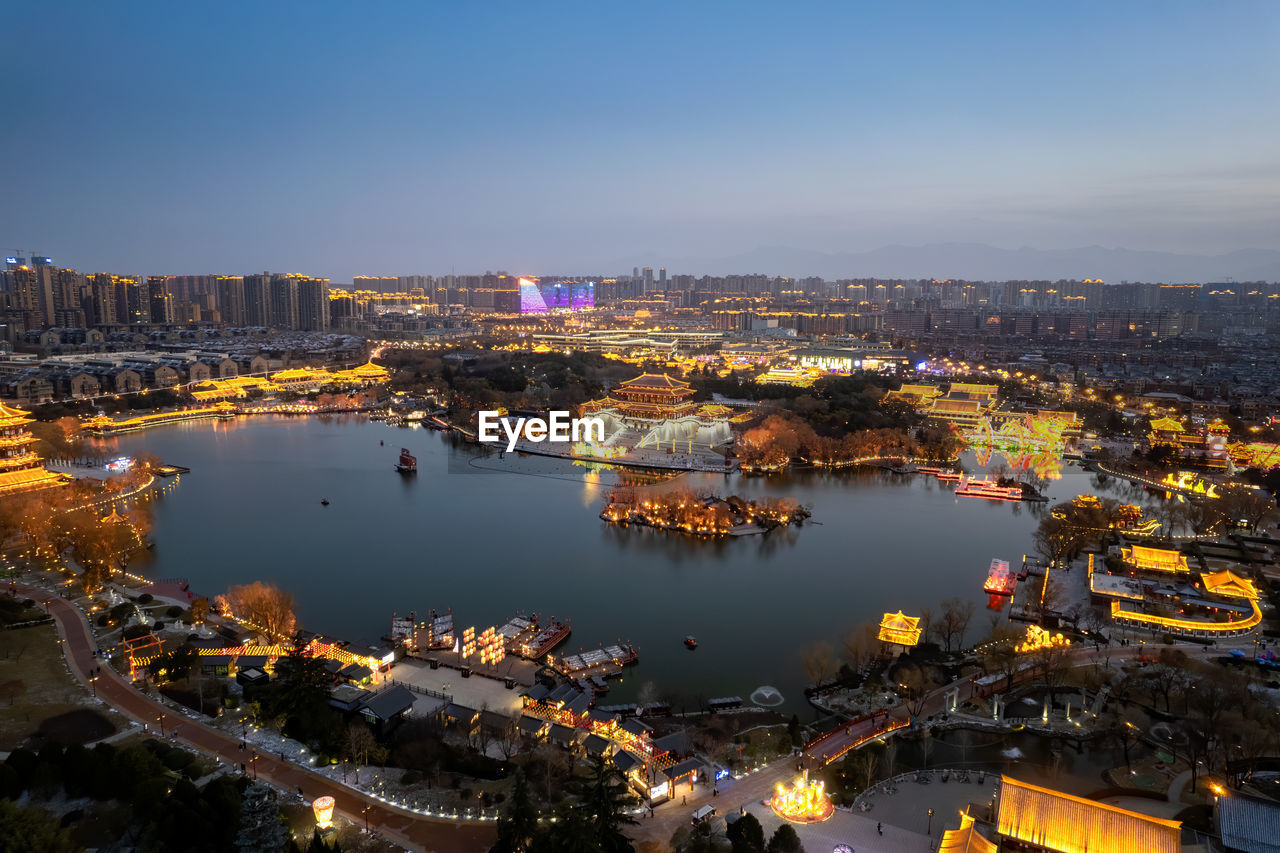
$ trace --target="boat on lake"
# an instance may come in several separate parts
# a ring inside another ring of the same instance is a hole
[[[396,466],[396,470],[402,474],[413,474],[417,472],[417,458],[411,454],[408,449],[401,448],[399,460]]]

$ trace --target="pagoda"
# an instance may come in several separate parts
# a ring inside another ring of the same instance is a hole
[[[620,418],[658,422],[694,414],[698,407],[692,400],[695,392],[689,383],[671,377],[665,374],[647,374],[622,382],[604,398],[584,404],[584,412],[611,410]]]
[[[581,408],[584,416],[597,415],[605,424],[606,444],[615,445],[619,439],[628,447],[664,449],[672,452],[681,447],[691,452],[695,446],[713,449],[730,441],[731,433],[723,407],[701,405],[693,401],[695,391],[689,383],[663,374],[647,373],[621,383],[610,391],[605,398],[584,403]]]
[[[32,449],[35,439],[28,426],[32,421],[28,412],[0,403],[0,495],[4,495],[62,485],[67,481],[65,475],[52,472],[44,468],[40,458]]]

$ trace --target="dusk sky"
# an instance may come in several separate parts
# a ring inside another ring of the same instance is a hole
[[[2,249],[38,251],[83,271],[186,274],[292,270],[350,282],[352,275],[511,271],[618,273],[643,260],[656,267],[685,257],[717,257],[775,245],[832,252],[953,241],[1056,249],[1090,244],[1201,253],[1280,246],[1280,2],[929,3],[350,3],[5,3],[0,89],[11,120],[0,141]]]

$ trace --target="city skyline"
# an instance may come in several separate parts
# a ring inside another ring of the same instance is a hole
[[[468,9],[386,7],[354,17],[337,5],[309,5],[305,18],[282,8],[54,10],[30,4],[14,10],[15,29],[58,34],[61,60],[51,64],[31,40],[17,42],[0,62],[9,93],[31,122],[67,132],[8,135],[9,193],[27,201],[0,217],[5,250],[43,251],[78,269],[175,273],[299,270],[344,282],[359,274],[582,270],[622,272],[644,257],[675,270],[681,259],[734,257],[773,247],[832,254],[865,252],[885,246],[972,243],[1053,250],[1089,245],[1210,255],[1242,249],[1280,249],[1280,161],[1266,141],[1275,136],[1273,47],[1278,13],[1271,5],[1133,4],[1045,10],[998,4],[974,10],[927,3],[911,9],[720,7],[600,10],[505,8],[487,17]]]

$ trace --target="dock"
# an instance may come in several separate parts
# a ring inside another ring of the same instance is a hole
[[[164,464],[154,469],[157,475],[163,477],[170,477],[181,474],[189,473],[190,469],[186,467],[170,464]]]
[[[562,657],[558,660],[548,657],[548,664],[563,676],[573,679],[601,676],[606,678],[620,674],[625,667],[638,662],[638,653],[630,644],[618,644]]]

